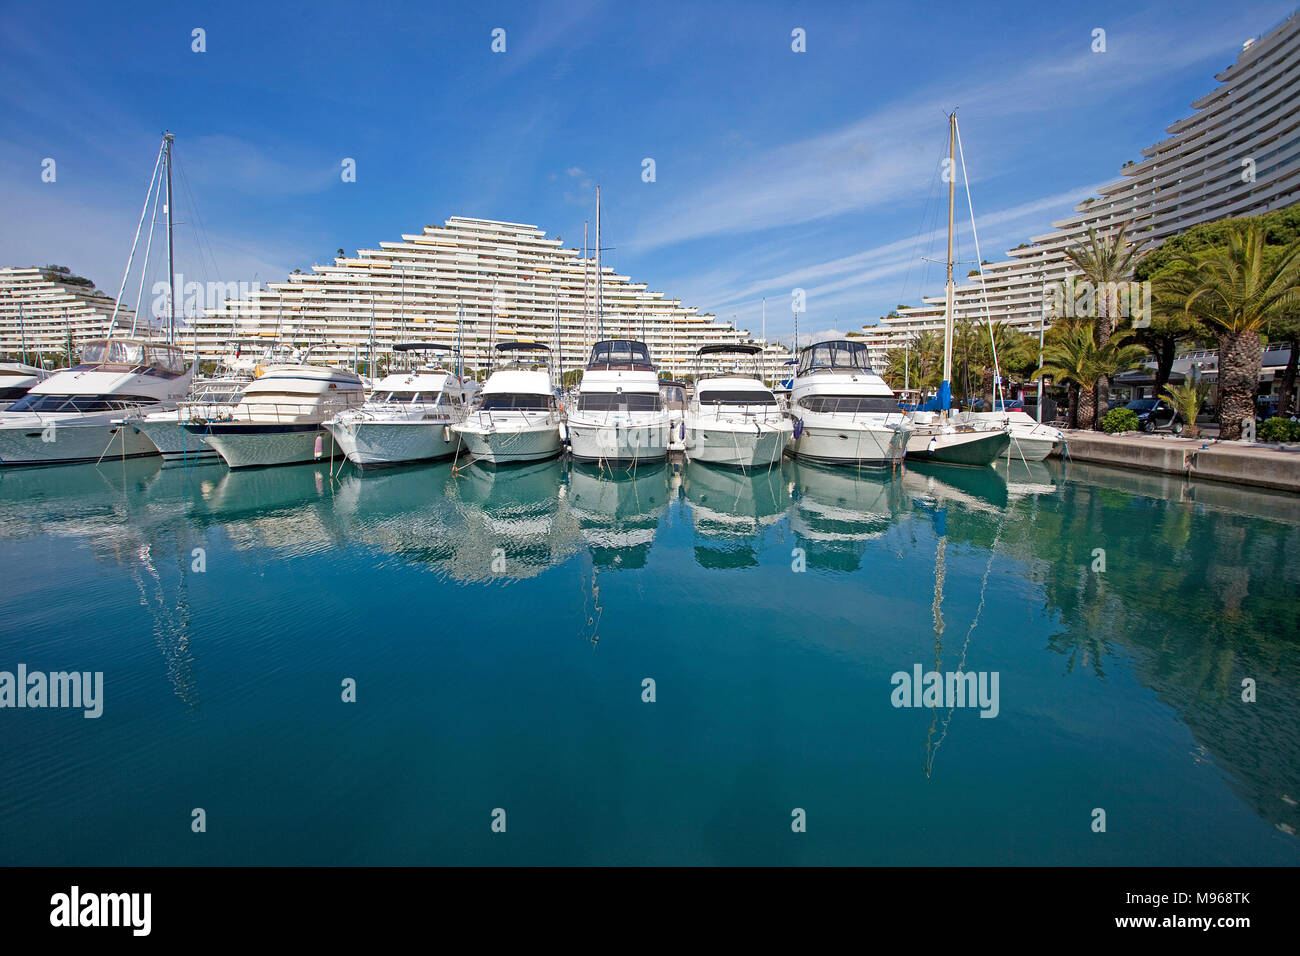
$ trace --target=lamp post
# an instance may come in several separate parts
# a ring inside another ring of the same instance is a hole
[[[22,363],[26,365],[25,328],[21,293],[17,290],[12,290],[9,295],[15,300],[18,313],[20,329],[20,341],[22,352]]]

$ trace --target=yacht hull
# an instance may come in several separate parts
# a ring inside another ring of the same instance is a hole
[[[157,454],[157,449],[146,436],[130,424],[115,424],[109,420],[86,423],[59,424],[58,420],[30,415],[16,421],[12,418],[0,425],[0,464],[7,466],[71,464],[97,461],[101,459],[143,457]]]
[[[666,419],[652,424],[638,423],[596,424],[570,418],[566,424],[572,460],[583,462],[605,462],[613,464],[630,464],[636,462],[666,459],[670,437],[670,425]]]
[[[338,453],[332,435],[318,423],[276,424],[209,423],[184,426],[194,435],[201,434],[232,469],[293,464],[318,460],[315,451],[317,439],[321,440],[321,458],[328,459]]]
[[[860,467],[889,467],[903,460],[905,446],[896,439],[897,431],[888,427],[868,428],[848,423],[809,424],[805,421],[797,438],[792,436],[787,448],[794,457],[824,464]]]
[[[909,439],[907,447],[907,458],[911,460],[980,467],[987,466],[1007,451],[1011,440],[1010,436],[1005,430],[991,431],[938,433],[914,432]]]
[[[453,456],[460,446],[460,436],[450,429],[450,422],[365,422],[346,421],[329,423],[325,426],[333,436],[339,450],[354,464],[363,468],[412,462],[436,460]]]
[[[1056,441],[1034,437],[1025,437],[1017,436],[1013,428],[1012,435],[1013,442],[1011,450],[1012,459],[1021,458],[1027,462],[1040,462],[1046,459],[1051,453],[1056,445]]]
[[[131,423],[149,439],[165,462],[184,461],[215,461],[220,457],[216,449],[207,444],[202,435],[192,434],[186,430],[185,423],[176,418],[168,420],[142,420]]]
[[[476,459],[495,464],[507,464],[517,462],[539,461],[557,456],[562,451],[558,428],[553,424],[542,426],[533,426],[525,428],[507,428],[485,429],[473,426],[454,426],[453,431],[458,432],[467,451]]]
[[[792,434],[792,425],[776,426],[765,424],[757,426],[751,422],[701,421],[693,423],[688,419],[685,431],[685,450],[689,460],[731,467],[769,466],[779,461]]]

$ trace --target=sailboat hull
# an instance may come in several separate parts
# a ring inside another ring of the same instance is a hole
[[[913,461],[927,461],[948,464],[981,467],[987,466],[1007,451],[1010,444],[1010,435],[1004,430],[989,432],[972,432],[928,433],[924,431],[916,432],[909,438],[906,459]]]

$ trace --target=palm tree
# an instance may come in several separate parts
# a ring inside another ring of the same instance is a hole
[[[1052,375],[1056,381],[1078,386],[1071,389],[1069,420],[1070,427],[1093,429],[1100,410],[1094,403],[1095,389],[1099,381],[1138,365],[1147,353],[1146,347],[1133,341],[1132,329],[1116,330],[1104,345],[1097,345],[1094,326],[1083,322],[1065,320],[1053,326],[1054,336],[1045,344],[1043,364],[1033,376]]]
[[[1209,389],[1204,381],[1191,381],[1177,386],[1165,385],[1162,395],[1173,407],[1183,419],[1185,432],[1189,438],[1196,438],[1199,434],[1199,428],[1195,422]]]
[[[1055,382],[1067,385],[1069,393],[1067,427],[1071,428],[1082,427],[1091,428],[1093,411],[1090,394],[1085,398],[1083,392],[1091,353],[1096,348],[1092,329],[1085,324],[1067,319],[1061,319],[1054,323],[1045,340],[1042,365],[1035,371],[1033,377],[1051,376]],[[1081,416],[1087,416],[1081,423]]]
[[[1093,286],[1095,291],[1095,342],[1099,348],[1105,347],[1111,336],[1119,310],[1118,295],[1118,284],[1129,280],[1142,254],[1142,242],[1130,243],[1125,236],[1128,223],[1123,223],[1113,236],[1100,237],[1095,229],[1089,229],[1087,240],[1065,251],[1065,255]],[[1108,405],[1109,376],[1102,376],[1095,385],[1095,405],[1098,421]]]
[[[1216,332],[1219,338],[1219,411],[1220,437],[1229,440],[1240,439],[1243,422],[1254,417],[1262,350],[1260,332],[1295,309],[1300,301],[1300,240],[1293,241],[1274,255],[1266,256],[1266,235],[1257,224],[1235,225],[1228,234],[1228,246],[1210,250],[1202,256],[1186,255],[1180,258],[1195,284],[1186,302],[1186,312]]]

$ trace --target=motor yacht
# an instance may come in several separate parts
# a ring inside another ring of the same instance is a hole
[[[787,449],[797,458],[830,464],[885,468],[903,460],[910,430],[890,387],[870,368],[866,343],[831,339],[802,349],[791,388],[791,413],[795,421]]]
[[[598,341],[594,346],[578,387],[576,405],[566,411],[565,431],[572,458],[580,462],[602,462],[614,465],[627,465],[642,461],[658,461],[666,458],[670,434],[669,411],[665,406],[656,369],[646,344],[628,339]]]
[[[469,411],[464,421],[451,425],[452,431],[460,435],[466,449],[475,459],[495,464],[542,460],[556,456],[561,452],[560,413],[552,381],[549,347],[531,342],[504,342],[495,346],[503,364],[493,371],[484,385],[478,401]]]
[[[298,364],[277,364],[265,367],[260,375],[247,385],[236,404],[222,409],[210,420],[189,420],[183,425],[188,434],[212,446],[231,468],[292,464],[336,455],[334,439],[323,423],[340,412],[364,403],[363,383],[355,371],[343,368],[312,365],[305,362]]]
[[[7,465],[61,464],[157,454],[154,444],[137,428],[121,421],[134,413],[173,410],[188,392],[195,372],[180,348],[164,342],[117,336],[85,342],[77,366],[53,373],[0,415],[0,463]]]
[[[464,420],[480,387],[472,378],[463,378],[435,361],[423,364],[417,368],[388,374],[377,382],[364,405],[342,411],[325,423],[342,453],[358,467],[376,466],[438,459],[454,455],[461,443],[452,426]],[[433,348],[420,342],[395,345],[396,352],[408,352]]]
[[[773,391],[762,381],[756,358],[762,354],[762,346],[746,344],[703,345],[697,352],[695,390],[686,411],[684,433],[685,452],[689,460],[743,468],[758,466],[769,467],[780,460],[795,425],[781,407]],[[706,360],[730,355],[742,359],[746,357],[755,365],[754,374],[746,374],[740,367],[741,361],[732,362],[729,367],[708,369]]]
[[[29,390],[47,378],[51,373],[44,369],[18,362],[0,362],[0,410],[6,409],[27,394]]]

